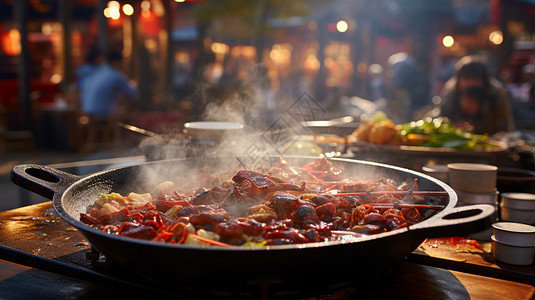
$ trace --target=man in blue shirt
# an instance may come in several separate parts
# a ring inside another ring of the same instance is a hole
[[[125,75],[121,72],[122,56],[119,52],[111,52],[107,57],[107,62],[95,65],[84,73],[82,78],[79,78],[79,83],[82,111],[90,116],[97,117],[106,117],[115,115],[120,113],[120,109],[119,104],[122,99],[133,101],[137,100],[137,89],[130,83]]]

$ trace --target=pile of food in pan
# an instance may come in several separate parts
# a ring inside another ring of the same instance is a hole
[[[423,204],[425,192],[419,192],[417,179],[400,183],[385,177],[363,180],[345,174],[344,170],[336,167],[327,159],[321,158],[301,166],[291,166],[283,160],[276,166],[264,171],[235,170],[227,174],[200,174],[192,178],[186,175],[173,181],[162,182],[151,192],[144,194],[133,193],[122,195],[113,192],[100,195],[93,205],[80,215],[80,220],[86,224],[110,234],[167,243],[207,246],[263,246],[347,240],[407,227],[422,220],[421,210],[439,210],[444,206]],[[440,196],[447,196],[446,192],[433,192]]]

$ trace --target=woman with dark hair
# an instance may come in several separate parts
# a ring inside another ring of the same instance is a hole
[[[479,59],[473,56],[468,56],[462,58],[456,65],[456,74],[445,85],[443,92],[442,99],[441,115],[450,119],[454,124],[461,125],[469,124],[468,129],[473,129],[475,133],[484,134],[493,134],[500,131],[510,131],[514,130],[514,121],[512,113],[511,100],[506,90],[500,82],[490,76],[487,66]]]

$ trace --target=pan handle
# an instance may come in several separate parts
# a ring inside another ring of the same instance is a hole
[[[22,164],[13,167],[11,171],[11,181],[23,188],[33,192],[51,200],[52,200],[55,193],[62,193],[71,185],[82,177],[53,168],[41,165],[31,164]]]
[[[487,204],[480,204],[478,205],[474,205],[455,207],[443,215],[441,214],[436,216],[436,220],[432,223],[423,222],[410,226],[409,229],[414,234],[418,235],[418,238],[434,238],[450,236],[459,236],[466,235],[485,230],[489,228],[493,222],[492,220],[496,210],[494,206]]]

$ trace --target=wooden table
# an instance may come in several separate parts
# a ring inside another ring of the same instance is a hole
[[[134,281],[130,281],[127,274],[119,273],[119,278],[111,270],[107,270],[105,264],[85,259],[86,253],[90,253],[91,247],[78,231],[60,218],[54,211],[51,202],[45,202],[0,213],[0,298],[11,299],[40,299],[44,297],[52,299],[109,298],[115,297],[136,299],[146,296],[188,299],[207,296],[203,290],[175,293],[152,288]],[[291,298],[324,299],[372,298],[413,299],[533,299],[535,295],[535,287],[530,283],[534,272],[534,266],[520,267],[498,265],[483,259],[484,253],[471,253],[443,244],[443,247],[433,247],[434,240],[428,240],[405,260],[378,274],[370,274],[370,278],[317,295],[299,295]],[[500,279],[499,273],[513,272],[521,280]],[[232,298],[236,295],[218,294],[217,297]],[[261,294],[261,298],[274,298],[272,294]],[[442,261],[443,267],[431,266]],[[448,261],[456,270],[451,270],[448,266]],[[469,270],[478,270],[474,274]]]

